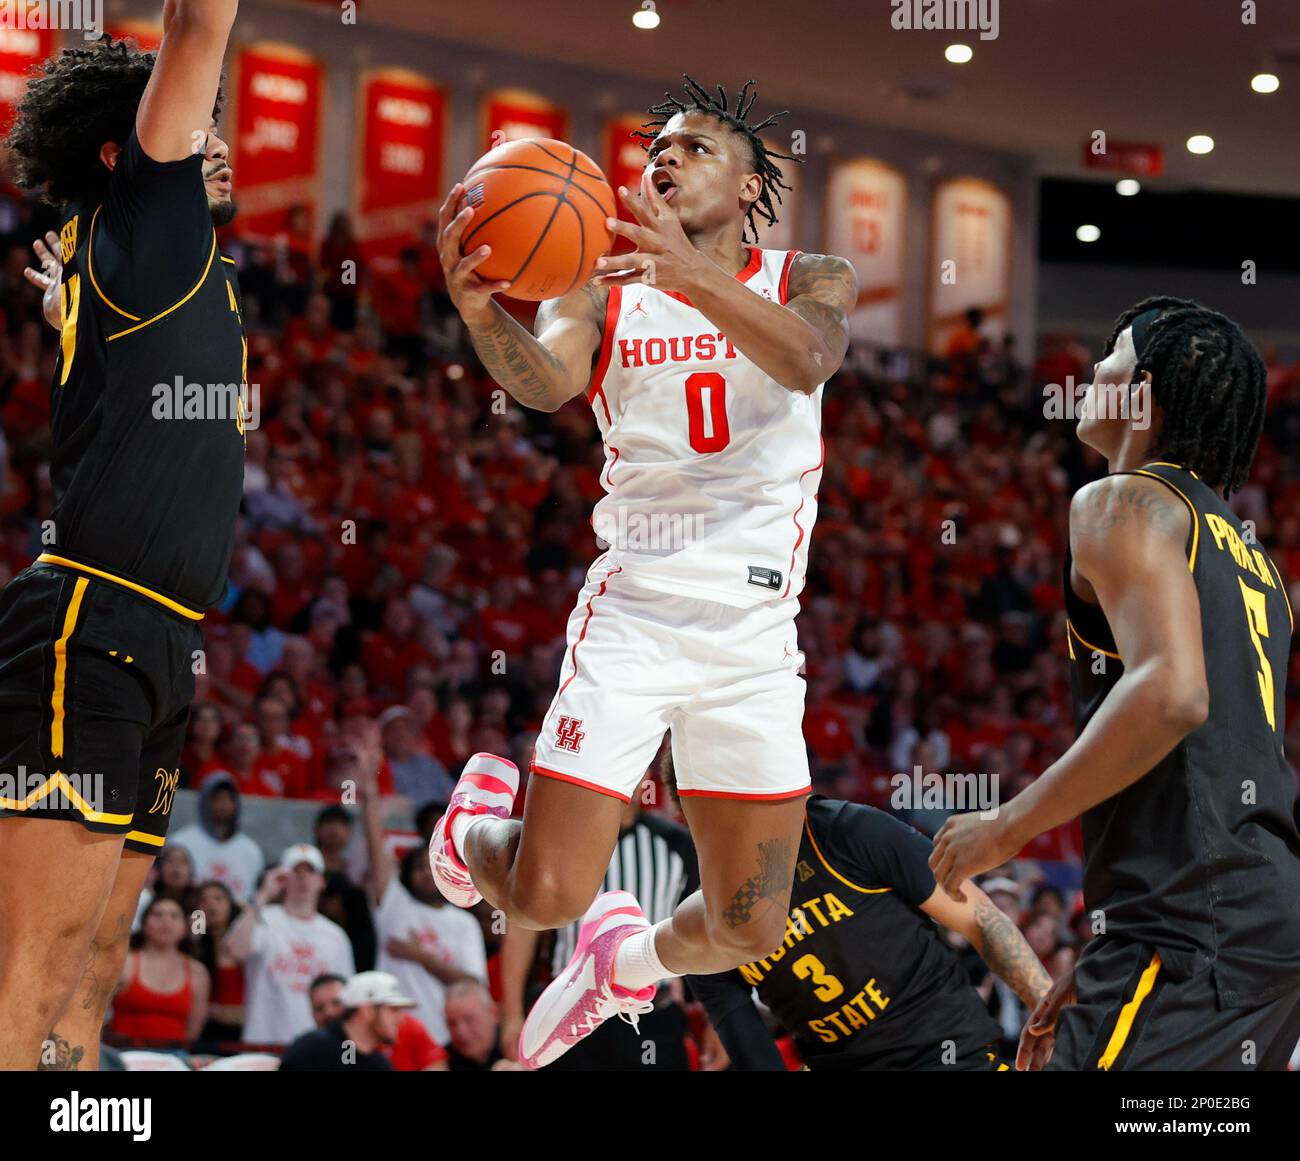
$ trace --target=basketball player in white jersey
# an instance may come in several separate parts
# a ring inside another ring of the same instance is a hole
[[[746,123],[753,96],[747,84],[733,108],[687,78],[686,98],[655,105],[639,198],[619,190],[636,223],[610,222],[636,250],[602,260],[592,282],[539,308],[534,338],[491,299],[508,286],[476,276],[487,247],[460,256],[460,241],[474,210],[454,211],[463,187],[453,187],[440,215],[441,255],[450,292],[485,368],[520,404],[550,412],[585,392],[603,437],[607,457],[593,526],[611,548],[594,562],[571,617],[558,689],[536,744],[523,822],[509,820],[519,776],[513,764],[483,753],[470,759],[431,842],[431,862],[442,893],[463,907],[484,898],[524,927],[550,929],[584,918],[573,959],[532,1009],[522,1029],[518,1059],[530,1068],[547,1064],[612,1015],[632,1020],[649,1008],[658,980],[724,971],[768,954],[782,940],[810,778],[802,729],[804,690],[795,625],[824,455],[820,435],[821,386],[843,362],[857,286],[851,264],[840,258],[750,248],[744,238],[757,217],[774,222],[782,175],[757,133],[774,122]],[[624,808],[669,728],[683,809],[699,853],[702,889],[653,927],[626,891],[599,895]]]

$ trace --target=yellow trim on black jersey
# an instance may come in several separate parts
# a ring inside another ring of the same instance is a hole
[[[215,230],[212,237],[212,243],[207,262],[199,279],[189,292],[181,299],[169,307],[146,320],[138,322],[136,326],[108,335],[107,341],[112,341],[140,330],[160,320],[181,307],[195,295],[207,279],[213,258],[217,253],[217,240]]]
[[[1294,616],[1287,589],[1279,570],[1276,565],[1268,555],[1264,554],[1278,580],[1278,586],[1281,591],[1287,606],[1290,624],[1292,632],[1294,632]]]
[[[58,555],[43,553],[37,559],[37,563],[46,563],[68,568],[116,583],[151,599],[169,609],[191,620],[202,620],[205,614],[195,611],[155,591],[130,580]]]
[[[86,821],[118,825],[130,824],[134,815],[110,814],[94,810],[84,799],[61,771],[55,771],[42,785],[22,800],[0,797],[0,808],[18,812],[25,811],[36,805],[56,789],[60,789]]]
[[[87,268],[92,285],[104,303],[119,314],[130,320],[138,322],[140,317],[130,313],[119,307],[110,300],[99,285],[93,270],[93,240],[96,221],[101,207],[97,207],[93,215],[88,239],[87,256]]]
[[[1176,492],[1187,506],[1191,515],[1193,534],[1193,541],[1188,563],[1190,571],[1194,571],[1199,542],[1199,515],[1196,508],[1183,491],[1170,481],[1157,474],[1139,468],[1134,469],[1134,473],[1158,480]],[[1177,465],[1170,464],[1166,465],[1159,464],[1155,466],[1169,466],[1184,470]]]
[[[75,627],[84,595],[89,582],[85,577],[76,579],[72,596],[65,614],[61,636],[56,641],[53,648],[55,663],[51,701],[52,713],[50,735],[51,756],[62,757],[64,753],[65,695],[67,659],[67,646]]]
[[[1105,656],[1113,659],[1122,661],[1122,657],[1117,653],[1102,649],[1086,641],[1078,632],[1073,625],[1071,621],[1067,618],[1067,631],[1073,634],[1085,648],[1094,653],[1099,653]],[[1073,650],[1071,647],[1071,655],[1073,659]]]
[[[1098,1069],[1109,1070],[1122,1050],[1129,1034],[1140,1007],[1152,990],[1161,965],[1160,954],[1156,952],[1139,980],[1133,996],[1123,1007],[1106,1048],[1096,1065]]]
[[[127,840],[133,840],[150,845],[163,846],[166,838],[131,829],[126,835]]]
[[[220,255],[221,261],[234,265],[237,265],[236,261],[232,258],[225,255]]]
[[[816,855],[828,872],[847,886],[861,893],[887,893],[893,889],[887,887],[877,888],[866,888],[853,883],[832,867],[823,854],[817,843],[807,819],[805,817],[805,831]]]
[[[1201,478],[1192,470],[1183,465],[1170,462],[1158,461],[1154,461],[1143,465],[1143,467],[1166,466],[1182,471],[1185,471],[1195,479],[1199,480]]]

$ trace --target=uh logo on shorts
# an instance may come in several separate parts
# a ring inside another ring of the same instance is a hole
[[[561,716],[556,727],[556,747],[579,754],[582,741],[585,737],[582,720],[566,716]]]

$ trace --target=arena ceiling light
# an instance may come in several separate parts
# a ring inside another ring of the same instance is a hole
[[[1194,154],[1209,154],[1215,147],[1215,141],[1210,135],[1198,134],[1188,138],[1186,145],[1187,150]]]
[[[1075,232],[1076,239],[1083,243],[1093,243],[1100,239],[1101,233],[1100,228],[1093,224],[1083,224],[1078,227]]]
[[[959,64],[968,63],[973,57],[973,49],[968,45],[957,43],[947,46],[944,53],[945,57],[950,63]]]
[[[1141,183],[1135,179],[1127,178],[1118,180],[1115,187],[1117,194],[1124,197],[1131,197],[1137,195],[1141,190]]]
[[[1280,88],[1280,78],[1274,73],[1265,71],[1255,74],[1252,78],[1250,84],[1253,91],[1263,94],[1275,93]]]
[[[661,22],[653,0],[645,0],[632,16],[632,22],[637,29],[648,30],[657,28]]]

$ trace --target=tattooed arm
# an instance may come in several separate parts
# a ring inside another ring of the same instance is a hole
[[[608,290],[589,283],[557,299],[541,303],[535,322],[536,336],[530,335],[492,297],[507,290],[510,283],[488,281],[476,272],[491,253],[486,244],[461,257],[461,240],[475,212],[471,205],[455,212],[464,185],[458,183],[452,188],[438,215],[438,251],[447,283],[447,291],[466,326],[476,352],[489,374],[524,407],[551,412],[587,388],[601,343]]]
[[[963,903],[955,902],[939,887],[921,909],[943,926],[964,936],[980,954],[991,971],[1005,981],[1031,1011],[1051,986],[1051,979],[1015,924],[993,904],[980,888],[967,881],[962,885],[967,900]]]
[[[488,374],[525,407],[552,412],[587,388],[601,343],[608,290],[587,284],[561,298],[541,303],[536,317],[534,338],[495,301],[481,314],[463,316],[473,345]]]
[[[711,263],[704,265],[697,282],[690,283],[686,294],[702,313],[724,331],[735,346],[777,382],[794,392],[810,394],[840,367],[848,348],[847,317],[856,304],[857,282],[853,266],[845,259],[828,255],[801,254],[794,260],[789,274],[787,303],[782,305],[754,293]]]
[[[962,881],[1009,859],[1034,837],[1072,819],[1137,782],[1207,719],[1209,705],[1198,593],[1188,566],[1186,543],[1191,525],[1186,506],[1163,484],[1152,478],[1115,474],[1081,489],[1070,506],[1071,586],[1082,599],[1099,604],[1113,632],[1123,673],[1073,745],[1028,788],[1001,807],[996,818],[984,821],[974,814],[951,817],[937,835],[930,865],[942,887],[960,898]]]

